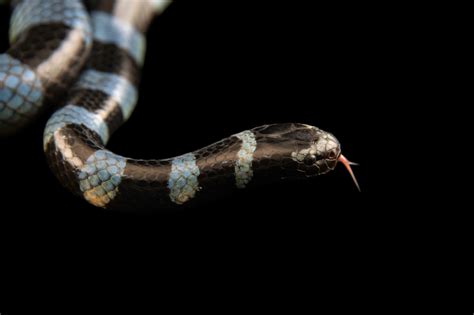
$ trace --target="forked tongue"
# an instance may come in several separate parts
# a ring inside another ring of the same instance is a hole
[[[345,157],[341,154],[338,159],[338,161],[342,163],[348,171],[350,174],[359,192],[361,191],[359,185],[355,176],[351,168],[351,165],[359,165],[356,163],[354,163],[350,161]]]

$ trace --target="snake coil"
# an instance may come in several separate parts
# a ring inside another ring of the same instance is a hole
[[[14,8],[11,20],[10,34],[11,48],[0,56],[0,135],[11,135],[26,125],[52,104],[58,108],[48,120],[43,137],[44,151],[50,168],[63,185],[95,206],[107,208],[132,209],[138,207],[168,207],[193,203],[200,197],[213,196],[223,189],[244,188],[258,181],[271,181],[283,178],[302,178],[323,174],[335,168],[339,160],[350,170],[349,162],[342,156],[339,141],[331,134],[310,125],[295,123],[265,125],[238,133],[206,147],[177,157],[157,160],[142,160],[127,158],[111,152],[105,148],[110,137],[131,115],[137,101],[140,70],[143,64],[146,43],[144,34],[154,15],[164,10],[170,1],[158,0],[131,1],[127,0],[113,0],[91,1],[88,10],[80,0],[47,0],[35,1],[21,0],[12,2]]]

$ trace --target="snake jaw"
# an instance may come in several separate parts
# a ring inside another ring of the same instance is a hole
[[[359,164],[350,161],[345,157],[341,154],[338,159],[338,161],[342,163],[348,171],[352,178],[359,192],[361,192],[361,190],[356,178],[351,168],[351,165],[357,165]]]

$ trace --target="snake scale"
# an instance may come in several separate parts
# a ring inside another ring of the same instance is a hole
[[[339,142],[333,135],[316,127],[298,123],[286,123],[265,125],[238,133],[201,149],[176,157],[157,160],[144,160],[127,158],[111,152],[105,148],[110,136],[131,116],[138,97],[138,86],[145,53],[145,32],[153,17],[164,10],[171,1],[161,0],[99,0],[83,3],[79,0],[18,0],[11,3],[13,8],[9,34],[11,46],[6,53],[0,55],[0,136],[11,136],[49,108],[55,108],[44,129],[43,148],[49,166],[62,185],[94,206],[112,209],[133,209],[137,207],[165,208],[191,204],[202,198],[211,197],[223,190],[241,189],[254,184],[278,180],[282,178],[304,178],[327,173],[335,168],[338,162],[344,163],[354,180],[349,161],[342,155]]]

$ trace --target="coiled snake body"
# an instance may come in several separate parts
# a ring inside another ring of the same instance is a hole
[[[270,181],[282,178],[302,178],[322,174],[334,169],[339,160],[350,170],[349,163],[342,155],[339,143],[334,136],[313,126],[295,123],[265,125],[236,134],[199,150],[173,158],[157,160],[139,160],[123,157],[107,150],[105,146],[109,138],[130,116],[136,103],[140,68],[143,64],[145,49],[144,33],[154,14],[163,10],[169,4],[166,0],[112,0],[92,1],[88,11],[80,0],[45,0],[37,1],[21,0],[12,2],[14,8],[11,20],[10,34],[11,48],[0,56],[0,135],[12,135],[53,104],[59,108],[51,116],[44,130],[44,151],[51,169],[63,185],[95,206],[107,208],[168,207],[175,205],[191,204],[201,196],[212,195],[223,189],[243,188],[257,181]]]

